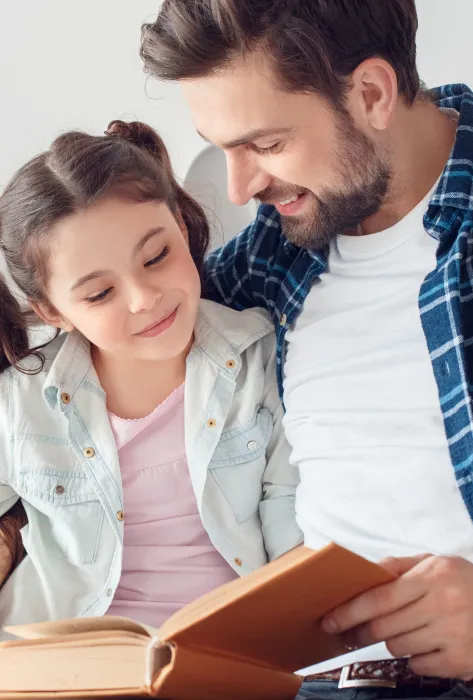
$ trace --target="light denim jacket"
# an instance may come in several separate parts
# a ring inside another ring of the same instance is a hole
[[[45,364],[40,374],[29,376],[10,369],[0,376],[0,515],[7,511],[21,496],[30,521],[21,533],[28,554],[0,592],[0,625],[73,617],[105,614],[120,580],[123,548],[123,492],[117,451],[108,416],[105,397],[91,361],[88,342],[77,332],[60,336],[44,350]],[[190,476],[203,523],[215,547],[239,574],[246,574],[302,542],[302,536],[296,524],[294,504],[298,475],[289,462],[289,450],[281,424],[283,411],[277,392],[275,366],[275,342],[272,323],[262,310],[234,311],[208,301],[201,301],[195,332],[195,342],[187,360],[185,391],[185,437]]]

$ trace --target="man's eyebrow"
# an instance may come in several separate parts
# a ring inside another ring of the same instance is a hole
[[[74,291],[86,283],[105,275],[110,271],[104,270],[99,270],[90,273],[79,278],[71,287],[70,292]],[[161,226],[148,230],[136,245],[133,252],[134,257],[145,245],[152,237],[158,235],[164,231],[164,227]]]
[[[235,139],[220,145],[220,148],[226,149],[230,149],[250,143],[259,139],[277,135],[286,136],[294,132],[293,128],[283,127],[275,127],[273,128],[264,128],[252,130],[241,136]],[[208,138],[200,132],[198,132],[199,134],[206,142],[211,143]]]

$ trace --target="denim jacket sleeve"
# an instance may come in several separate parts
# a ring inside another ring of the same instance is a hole
[[[11,381],[9,374],[10,370],[8,370],[0,375],[0,516],[7,512],[15,503],[19,497],[10,485],[10,438],[9,434],[11,422],[9,411],[9,385]]]
[[[274,334],[267,337],[264,341],[267,347],[267,360],[265,368],[265,394],[263,406],[269,410],[272,416],[273,424],[272,436],[268,445],[266,452],[267,463],[263,478],[263,499],[259,505],[265,547],[270,560],[274,559],[303,542],[303,537],[294,517],[295,509],[295,494],[299,479],[298,470],[290,464],[290,448],[286,438],[282,422],[284,411],[278,392],[275,368],[275,359],[276,351]]]

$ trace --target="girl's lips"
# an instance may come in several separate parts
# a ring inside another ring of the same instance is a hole
[[[177,313],[177,306],[176,309],[168,315],[153,325],[140,332],[134,335],[141,337],[154,337],[165,331],[171,327],[176,317]]]

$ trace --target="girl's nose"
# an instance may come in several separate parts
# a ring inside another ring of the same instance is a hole
[[[131,313],[136,314],[145,311],[151,311],[157,304],[162,296],[162,292],[153,285],[134,282],[129,291],[128,303],[129,309]]]

